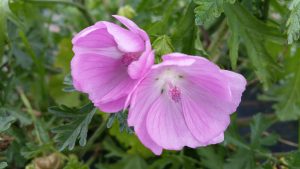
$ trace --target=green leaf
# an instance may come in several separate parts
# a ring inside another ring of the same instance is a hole
[[[235,3],[235,0],[194,0],[194,2],[198,5],[195,9],[195,21],[197,25],[201,25],[206,24],[211,22],[216,18],[220,16],[223,12],[224,11],[223,7],[225,3],[231,3],[231,4]]]
[[[1,121],[0,126],[0,133],[3,132],[8,129],[11,125],[16,119],[16,118],[10,115],[7,115],[1,108],[0,111],[0,123]]]
[[[209,147],[205,147],[197,149],[197,153],[200,155],[201,159],[201,163],[206,167],[209,169],[219,169],[223,168],[224,162],[223,160],[224,156],[224,152],[223,155],[221,151],[217,151],[213,146],[207,146]]]
[[[69,74],[65,76],[64,79],[63,84],[67,86],[63,88],[63,91],[66,92],[72,92],[76,91],[76,90],[73,85],[73,83],[72,76]]]
[[[232,25],[231,30],[232,30],[228,41],[228,45],[230,49],[229,52],[229,56],[231,64],[232,69],[234,69],[235,70],[237,66],[238,55],[239,41],[239,37],[238,30],[239,28],[237,24],[232,23],[229,25]]]
[[[6,36],[6,18],[5,9],[4,9],[6,5],[7,1],[4,0],[0,2],[0,64],[2,60],[2,56],[4,51],[4,47]]]
[[[194,13],[195,3],[191,2],[190,3],[186,5],[184,12],[177,23],[176,24],[176,30],[175,28],[173,34],[171,37],[174,47],[176,50],[186,54],[195,55],[195,49],[197,49],[201,48],[201,43],[199,30],[197,26],[195,24],[195,15]],[[204,51],[203,47],[202,50]]]
[[[250,137],[252,148],[259,148],[262,142],[263,141],[267,141],[262,139],[264,138],[264,139],[268,138],[269,139],[276,139],[277,137],[270,136],[262,137],[263,132],[267,129],[273,124],[274,120],[272,119],[268,119],[263,117],[262,114],[258,114],[253,117],[253,120],[250,125],[251,131],[251,137]]]
[[[276,85],[271,89],[268,94],[271,100],[278,102],[273,106],[276,112],[277,117],[282,121],[293,120],[299,119],[300,115],[300,87],[299,89],[300,83],[300,50],[298,50],[294,55],[287,57],[286,56],[286,61],[283,67],[285,68],[284,72],[284,76],[280,81],[280,83]]]
[[[28,142],[30,143],[26,143],[26,146],[22,148],[20,154],[27,159],[31,159],[35,157],[44,156],[42,155],[47,154],[53,152],[54,147],[53,146],[51,143],[39,145],[35,144],[36,143]]]
[[[63,169],[88,169],[90,168],[86,165],[80,162],[76,156],[72,155],[68,158],[68,161],[66,165]]]
[[[166,54],[170,53],[174,51],[174,48],[172,44],[171,39],[166,35],[165,35],[158,37],[153,43],[153,47],[156,52],[156,55],[161,56],[165,54]]]
[[[255,164],[254,155],[250,151],[243,149],[239,149],[237,153],[236,153],[227,160],[228,162],[225,164],[224,169],[254,169],[256,168]]]
[[[38,132],[40,139],[41,137],[41,141],[44,143],[46,143],[50,142],[50,140],[47,129],[46,128],[45,123],[43,119],[38,119],[35,123],[34,125],[36,130],[37,130],[37,134]]]
[[[299,169],[300,163],[300,152],[291,152],[293,153],[289,153],[289,155],[285,157],[284,158],[284,162],[289,168],[290,169]]]
[[[277,29],[275,29],[266,25],[262,22],[258,20],[253,16],[243,7],[237,3],[234,5],[224,5],[225,12],[231,33],[230,39],[231,43],[229,44],[230,48],[230,55],[232,66],[235,67],[237,57],[239,37],[245,45],[247,52],[249,58],[255,70],[257,76],[264,85],[265,89],[269,87],[272,80],[274,80],[272,75],[278,70],[278,66],[274,60],[269,54],[266,49],[264,45],[265,36],[271,37],[275,40],[282,39]]]
[[[3,169],[7,167],[9,165],[5,162],[0,162],[0,169]]]
[[[147,169],[148,167],[148,166],[145,160],[139,156],[135,155],[126,155],[124,158],[116,163],[111,164],[109,165],[101,164],[97,165],[97,168],[102,169]]]
[[[289,44],[293,43],[293,42],[298,40],[300,36],[300,0],[293,0],[290,5],[289,8],[289,9],[291,12],[286,24],[287,27],[288,41]]]
[[[61,113],[63,115],[61,116],[66,116],[72,119],[71,122],[68,123],[59,127],[54,128],[53,131],[56,135],[54,139],[59,143],[60,143],[60,149],[61,151],[68,147],[69,151],[73,149],[76,143],[77,139],[79,139],[79,142],[80,146],[84,146],[86,143],[87,134],[88,130],[88,126],[92,119],[96,111],[96,110],[91,104],[87,104],[81,108],[74,111],[73,114],[69,111],[73,109],[67,108],[66,110],[66,107],[62,108],[54,107],[49,110],[51,112],[57,113]]]

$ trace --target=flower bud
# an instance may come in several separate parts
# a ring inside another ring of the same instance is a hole
[[[136,13],[134,9],[129,5],[125,5],[125,6],[120,7],[118,11],[118,15],[124,16],[130,19],[131,19],[136,16]]]

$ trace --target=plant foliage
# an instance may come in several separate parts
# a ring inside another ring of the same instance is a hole
[[[271,169],[300,169],[299,141],[300,97],[300,0],[238,0],[115,0],[111,1],[77,0],[0,0],[0,168],[13,169],[23,168],[27,169],[57,167],[61,169],[86,169],[90,168],[109,169],[128,169],[132,168],[155,169]],[[97,110],[89,100],[88,95],[76,91],[72,83],[70,64],[73,55],[71,42],[74,35],[84,28],[102,20],[115,22],[111,15],[118,14],[129,17],[148,33],[156,56],[155,61],[160,63],[162,55],[172,52],[178,52],[205,57],[216,63],[219,67],[241,73],[246,77],[248,84],[237,112],[231,114],[231,122],[225,134],[225,140],[221,144],[195,148],[186,147],[180,151],[166,151],[160,156],[156,156],[142,144],[134,133],[134,129],[127,125],[127,110],[109,114]]]

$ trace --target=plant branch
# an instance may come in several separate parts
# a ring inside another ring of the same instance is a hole
[[[214,62],[215,62],[219,59],[220,55],[220,53],[218,51],[219,46],[222,44],[224,38],[227,33],[228,29],[227,25],[226,20],[223,20],[218,30],[215,34],[215,38],[213,38],[213,39],[209,46],[207,50],[210,55],[209,58],[210,59]]]
[[[296,147],[297,149],[298,145],[298,144],[288,140],[284,139],[280,137],[278,138],[278,142],[288,145],[292,147]],[[270,136],[270,133],[266,131],[264,131],[263,134],[264,135],[268,136],[269,134]]]

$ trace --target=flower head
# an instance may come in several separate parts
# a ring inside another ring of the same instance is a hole
[[[126,98],[138,81],[150,68],[154,62],[154,57],[148,35],[134,23],[130,20],[124,17],[115,15],[114,17],[127,27],[127,29],[113,23],[104,21],[99,22],[94,25],[84,29],[75,36],[72,41],[75,55],[72,60],[71,65],[71,72],[74,86],[77,90],[88,94],[94,105],[103,111],[108,112],[116,112],[123,109]]]
[[[204,58],[196,56],[190,56],[178,53],[163,55],[163,62],[153,66],[151,70],[137,86],[135,90],[129,96],[130,103],[128,121],[128,125],[133,126],[137,135],[143,144],[150,149],[156,154],[161,154],[162,149],[179,150],[186,146],[194,148],[222,142],[224,138],[224,132],[230,122],[230,114],[235,112],[241,100],[242,93],[245,89],[246,81],[242,75],[229,71],[221,70],[218,66]]]

